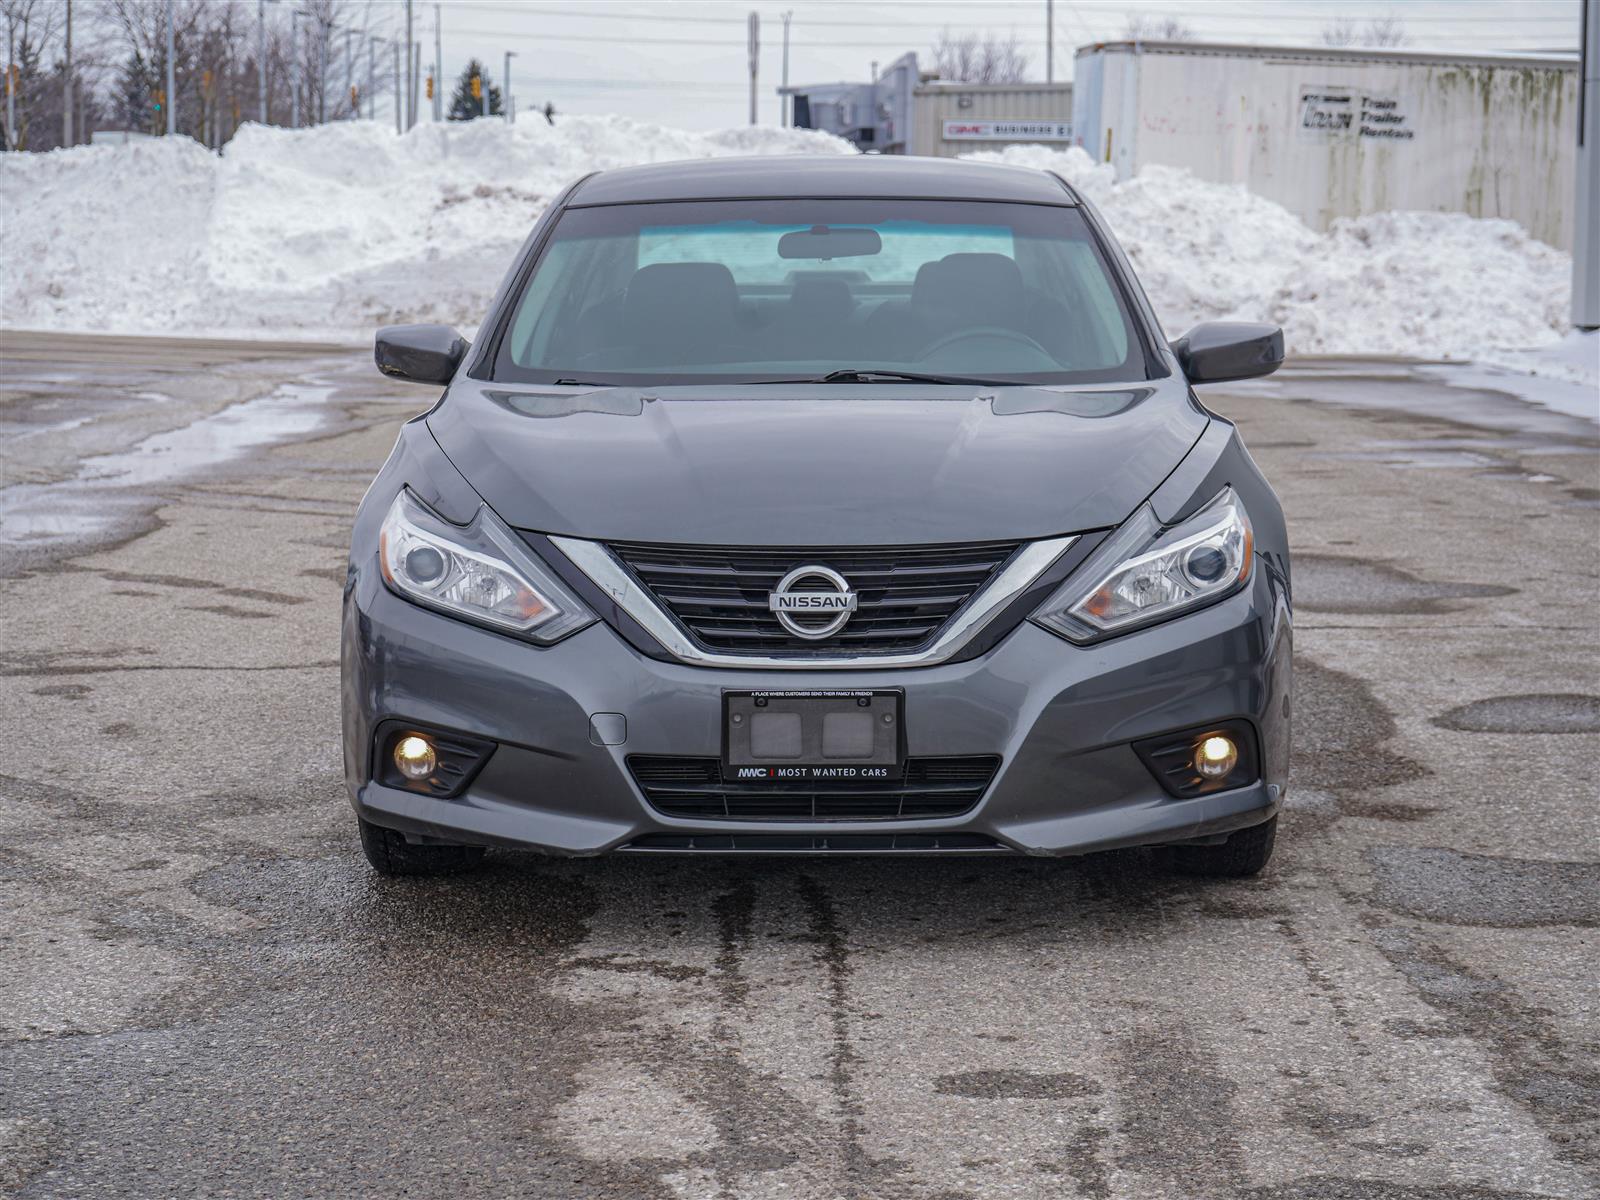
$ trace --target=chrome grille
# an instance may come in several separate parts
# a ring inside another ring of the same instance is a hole
[[[908,651],[928,643],[955,613],[995,575],[1021,544],[1014,541],[913,547],[787,548],[714,547],[612,542],[609,549],[705,649],[734,654],[816,656]],[[858,597],[857,609],[839,633],[822,640],[802,639],[786,631],[769,608],[769,596],[786,573],[800,565],[825,565],[842,574]]]

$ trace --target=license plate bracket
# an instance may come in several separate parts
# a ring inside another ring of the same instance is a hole
[[[902,780],[904,773],[904,693],[897,689],[723,692],[723,780],[758,786],[858,786]]]

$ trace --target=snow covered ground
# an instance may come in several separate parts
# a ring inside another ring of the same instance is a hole
[[[572,116],[553,126],[537,120],[418,127],[404,136],[367,121],[296,131],[247,126],[220,156],[179,139],[0,157],[0,233],[7,267],[0,282],[0,326],[113,332],[364,338],[377,323],[431,320],[474,326],[534,218],[567,182],[590,170],[641,162],[750,153],[855,153],[849,144],[820,133],[759,127],[698,135],[613,117]],[[1170,334],[1207,319],[1265,320],[1283,324],[1292,354],[1393,354],[1465,360],[1592,390],[1600,380],[1594,339],[1574,341],[1565,360],[1556,350],[1566,332],[1571,260],[1510,222],[1436,213],[1386,213],[1339,221],[1326,234],[1311,230],[1286,210],[1237,186],[1206,183],[1181,170],[1153,166],[1122,184],[1080,150],[1027,146],[969,157],[1058,170],[1096,202],[1126,247]]]

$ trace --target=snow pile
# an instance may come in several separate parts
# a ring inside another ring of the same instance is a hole
[[[963,157],[1056,171],[1080,189],[1101,211],[1131,259],[1168,332],[1174,336],[1200,321],[1223,319],[1265,321],[1283,325],[1289,349],[1296,354],[1391,354],[1417,357],[1478,358],[1495,347],[1538,347],[1558,341],[1568,328],[1571,257],[1532,238],[1516,223],[1448,213],[1400,212],[1337,220],[1326,234],[1313,231],[1287,210],[1238,186],[1201,181],[1185,170],[1150,165],[1120,185],[1109,165],[1095,162],[1079,147],[1058,151],[1041,146],[1017,146]]]
[[[377,323],[436,320],[468,327],[481,319],[495,288],[537,215],[568,182],[592,170],[643,162],[740,154],[855,153],[851,145],[822,133],[757,126],[699,135],[615,117],[571,116],[552,126],[536,119],[419,126],[403,137],[369,121],[294,131],[248,125],[219,157],[181,138],[0,157],[1,326],[107,331],[365,337]],[[1339,222],[1326,234],[1310,230],[1287,210],[1238,186],[1206,183],[1181,170],[1153,166],[1122,184],[1080,149],[1017,146],[967,157],[1059,171],[1096,202],[1122,240],[1170,334],[1211,319],[1265,320],[1284,325],[1291,351],[1472,358],[1555,343],[1565,331],[1571,260],[1507,222],[1431,213],[1387,213]]]
[[[755,127],[700,135],[611,117],[570,116],[554,125],[526,118],[511,128],[497,121],[418,127],[403,136],[372,122],[344,122],[298,131],[247,125],[219,157],[186,139],[165,139],[0,158],[0,234],[7,265],[0,282],[0,326],[96,331],[364,337],[379,323],[435,320],[468,326],[481,318],[506,268],[540,212],[565,185],[594,170],[653,161],[746,154],[855,153],[851,144],[818,132]]]

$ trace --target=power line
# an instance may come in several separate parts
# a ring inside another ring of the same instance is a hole
[[[709,39],[654,35],[646,36],[568,34],[500,29],[465,28],[452,24],[452,35],[496,39],[514,39],[545,43],[573,43],[642,46],[647,45],[678,45],[729,50],[743,49],[746,43],[732,39]],[[1537,41],[1543,44],[1549,39],[1535,31],[1505,36],[1477,33],[1455,35],[1446,40],[1419,42],[1391,48],[1397,50],[1424,50],[1436,45],[1453,46],[1489,45],[1510,47],[1515,42]],[[1255,44],[1303,46],[1307,44],[1302,36],[1273,34],[1244,38],[1220,33],[1215,40],[1233,44],[1249,41]],[[925,42],[925,38],[906,37],[892,40],[852,40],[852,46],[865,48],[908,49]],[[832,43],[795,41],[792,45],[796,50],[830,50],[838,48]],[[1015,44],[1020,48],[1042,50],[1046,44],[1041,40],[1017,39]],[[1126,41],[1119,33],[1091,39],[1097,41]]]
[[[644,36],[567,34],[499,29],[493,30],[462,27],[451,25],[452,34],[491,38],[515,38],[543,42],[566,42],[637,45],[684,45],[728,49],[744,49],[747,42],[731,39],[721,40],[652,35]],[[906,48],[909,39],[870,41],[851,41],[854,46],[889,48]],[[794,48],[824,50],[838,49],[836,44],[820,42],[794,42]],[[1042,41],[1019,41],[1017,45],[1042,48]]]
[[[460,2],[451,4],[451,11],[465,10],[581,20],[617,20],[733,26],[743,24],[744,14],[721,17],[656,10],[647,12],[609,12],[586,8],[578,10],[484,3]],[[1544,15],[1519,16],[1513,20],[1500,16],[1474,16],[1406,15],[1399,19],[1406,24],[1443,24],[1454,26],[1464,23],[1493,23],[1521,26],[1541,21],[1577,27],[1576,17],[1552,13]],[[806,26],[895,29],[905,29],[906,21],[870,21],[805,16],[799,24]],[[1260,13],[1229,12],[1225,10],[1184,9],[1192,20],[1260,18]],[[1289,12],[1272,14],[1272,23],[1299,21],[1330,24],[1332,16]],[[1072,9],[1106,13],[1117,19],[1127,16],[1130,10],[1123,7],[1098,8],[1091,4],[1074,4]],[[950,26],[940,22],[940,27],[960,31],[990,29],[992,25],[972,25]],[[1019,16],[1012,24],[1028,23]],[[1158,10],[1150,10],[1153,15],[1166,15]]]
[[[508,39],[541,43],[578,43],[640,46],[666,43],[732,51],[744,50],[743,44],[731,41],[561,35],[522,32],[452,29],[453,35],[487,39]],[[1550,40],[1533,32],[1512,37],[1460,35],[1448,39],[1416,41],[1403,46],[1382,48],[1398,52],[1445,53],[1452,51],[1515,52],[1551,49]],[[1325,46],[1307,38],[1287,35],[1257,36],[1248,40],[1222,36],[1193,43],[1196,47],[1208,44],[1253,45],[1276,49],[1299,50],[1375,49],[1371,47],[1341,47]],[[891,42],[855,41],[851,44],[864,49],[915,50],[925,48],[926,41],[909,38]],[[1043,51],[1043,40],[1019,40],[1015,44],[1022,50]],[[1087,44],[1120,42],[1128,40],[1120,35],[1092,36]],[[797,50],[819,50],[836,48],[825,44],[795,42],[791,47]]]

